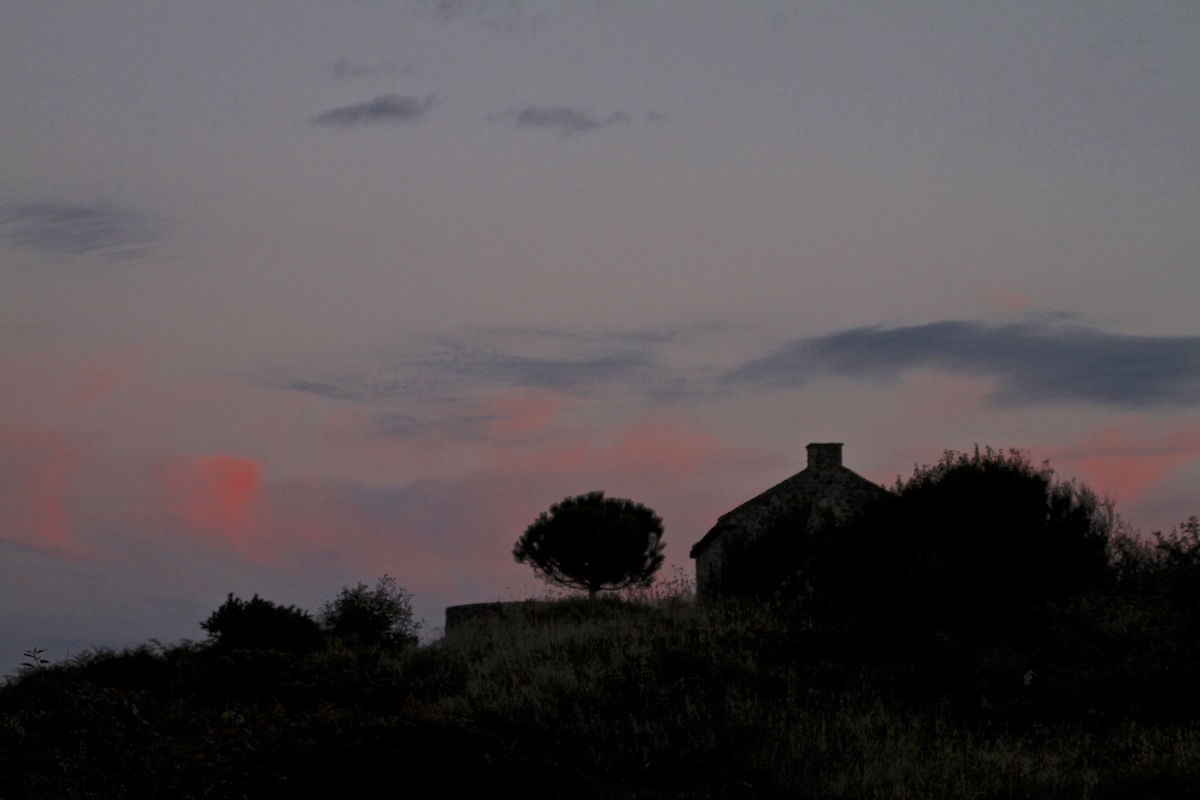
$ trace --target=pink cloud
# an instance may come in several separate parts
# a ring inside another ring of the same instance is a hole
[[[142,529],[155,530],[158,543],[168,542],[161,536],[169,530],[175,545],[186,549],[198,546],[216,554],[275,569],[309,571],[357,569],[367,573],[387,571],[381,565],[395,564],[402,552],[404,562],[429,568],[429,540],[420,524],[427,515],[419,494],[408,488],[380,487],[313,476],[281,482],[266,482],[263,464],[255,458],[219,453],[197,457],[172,457],[158,465],[154,494],[141,502]]]
[[[652,476],[657,483],[678,484],[721,463],[730,463],[746,455],[713,435],[701,432],[690,431],[669,422],[653,419],[636,422],[622,431],[610,447],[596,455],[602,467],[617,474],[630,473]]]
[[[174,522],[175,531],[232,559],[306,575],[392,575],[417,594],[457,602],[536,594],[542,585],[526,567],[512,562],[511,545],[538,513],[562,498],[599,488],[612,497],[628,497],[657,510],[665,521],[668,562],[690,574],[689,547],[726,511],[746,497],[733,497],[730,477],[762,473],[764,489],[781,467],[778,459],[735,447],[715,435],[687,427],[661,414],[631,421],[607,435],[578,431],[528,439],[515,447],[501,434],[471,443],[473,468],[458,468],[412,481],[337,480],[322,476],[270,482],[260,458],[216,453],[197,458],[176,458],[163,465],[160,476],[161,508]],[[1048,456],[1062,477],[1076,475],[1098,491],[1132,501],[1148,492],[1173,469],[1200,455],[1200,429],[1147,435],[1132,425],[1094,433],[1075,444],[1039,448],[1033,457]],[[520,424],[508,429],[543,432],[557,420],[554,403],[520,397],[505,400]]]
[[[520,437],[545,428],[563,412],[579,405],[578,399],[552,392],[524,392],[526,393],[500,395],[486,398],[480,403],[483,414],[495,418],[489,426],[489,433],[503,437]]]
[[[486,451],[482,467],[396,485],[313,477],[278,483],[267,482],[259,460],[220,453],[197,458],[175,458],[163,466],[159,483],[165,493],[165,510],[182,532],[231,556],[262,565],[304,571],[355,570],[365,574],[391,572],[412,590],[445,594],[472,588],[488,599],[505,587],[535,580],[528,569],[512,562],[512,543],[538,514],[563,497],[597,489],[645,503],[666,517],[669,530],[680,530],[678,541],[669,537],[668,547],[684,558],[694,531],[696,539],[724,508],[725,501],[704,494],[704,489],[732,469],[756,463],[757,456],[735,449],[709,433],[691,431],[666,419],[646,418],[626,426],[604,441],[580,435],[517,448],[479,444]],[[529,421],[552,419],[551,404],[532,403],[533,411],[513,415]]]
[[[1185,429],[1165,434],[1151,435],[1132,433],[1127,429],[1114,427],[1093,432],[1080,442],[1045,449],[1051,464],[1062,477],[1076,476],[1101,495],[1108,495],[1123,503],[1137,503],[1149,494],[1173,472],[1189,462],[1200,459],[1200,428]]]
[[[579,436],[572,438],[562,437],[544,446],[525,452],[499,451],[488,461],[488,471],[510,474],[531,474],[570,475],[659,488],[677,486],[721,466],[745,460],[750,454],[730,445],[712,434],[688,430],[656,414],[633,422],[620,429],[606,444]]]
[[[1024,293],[1008,289],[997,289],[987,293],[986,299],[989,305],[1003,312],[1019,312],[1029,309],[1033,304],[1032,298]]]
[[[25,433],[0,429],[0,538],[31,548],[70,557],[82,557],[92,554],[92,550],[72,535],[66,499],[69,488],[82,460],[82,455],[62,435],[50,432]]]
[[[6,397],[0,415],[11,424],[0,432],[0,538],[71,557],[94,554],[102,543],[111,555],[135,563],[190,553],[298,573],[394,574],[412,590],[444,596],[491,599],[525,584],[541,585],[527,568],[512,562],[511,545],[536,515],[563,497],[595,489],[644,502],[664,516],[668,526],[668,551],[685,558],[693,530],[708,526],[726,508],[720,492],[725,475],[762,468],[762,459],[664,415],[646,416],[615,428],[581,426],[572,411],[591,417],[596,409],[575,398],[549,391],[514,391],[488,395],[439,426],[445,408],[419,408],[413,434],[389,435],[368,411],[305,399],[273,406],[266,417],[230,403],[232,388],[218,380],[142,385],[143,372],[116,352],[88,358],[74,352],[55,352],[51,363],[37,358],[8,362],[0,377],[21,394],[18,404]],[[89,449],[86,463],[67,432],[85,426]],[[22,436],[4,431],[31,427],[38,419],[57,432]],[[318,464],[321,473],[295,479]],[[87,530],[87,547],[77,536]]]
[[[75,409],[83,408],[93,404],[110,393],[120,382],[123,376],[116,370],[101,368],[90,372],[84,375],[72,394],[70,400],[71,407]]]
[[[0,390],[3,400],[3,413],[9,421],[20,418],[61,423],[78,418],[79,414],[111,394],[138,372],[138,366],[146,357],[148,348],[137,345],[94,351],[79,347],[58,345],[37,348],[25,353],[9,357],[0,363]]]
[[[251,537],[255,532],[254,504],[258,496],[262,477],[262,467],[256,460],[219,453],[211,456],[173,459],[163,466],[160,475],[165,493],[167,513],[184,523],[189,530],[211,540],[223,543],[238,552],[248,552]]]

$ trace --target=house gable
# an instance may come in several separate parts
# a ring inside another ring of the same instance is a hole
[[[872,501],[890,493],[842,465],[842,443],[812,443],[807,446],[808,461],[805,469],[721,516],[714,527],[691,548],[690,556],[696,560],[697,590],[701,595],[719,593],[731,542],[751,542],[781,520],[787,520],[798,536],[812,536],[829,524],[844,521],[858,513]]]

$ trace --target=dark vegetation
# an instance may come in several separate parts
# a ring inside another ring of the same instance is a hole
[[[417,628],[411,607],[411,594],[398,586],[394,578],[384,574],[372,589],[361,582],[353,588],[343,588],[336,599],[325,604],[320,613],[321,624],[333,636],[354,645],[372,647],[417,644]]]
[[[663,521],[651,509],[627,499],[605,498],[604,492],[597,491],[566,498],[538,516],[514,545],[513,554],[517,563],[529,563],[540,577],[552,584],[585,590],[593,597],[600,591],[649,586],[663,562]]]
[[[0,797],[248,798],[358,796],[387,791],[419,797],[456,790],[512,798],[1182,798],[1198,796],[1200,771],[1200,520],[1143,540],[1121,531],[1108,511],[1083,488],[1060,484],[1015,456],[985,452],[916,471],[886,515],[864,519],[798,552],[770,591],[696,602],[684,586],[623,596],[527,602],[460,628],[433,645],[414,647],[406,594],[389,582],[347,589],[312,622],[302,610],[231,598],[205,622],[210,642],[96,652],[52,665],[34,650],[19,679],[0,689]],[[267,615],[298,633],[277,639],[257,635]],[[372,624],[341,622],[371,610],[377,597],[386,601]],[[968,503],[933,504],[943,483]],[[308,642],[298,618],[317,626],[317,645]]]
[[[276,650],[286,653],[302,653],[316,649],[321,640],[321,628],[308,613],[294,606],[281,606],[255,595],[247,602],[230,593],[225,602],[200,625],[211,637],[215,649],[229,652],[243,649],[264,650]]]

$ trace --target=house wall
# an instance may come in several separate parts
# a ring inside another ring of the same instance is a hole
[[[717,539],[696,556],[696,590],[698,595],[712,595],[719,591],[720,585],[720,569],[724,561],[723,543],[721,539]]]

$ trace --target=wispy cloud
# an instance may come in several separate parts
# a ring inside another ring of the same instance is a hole
[[[52,199],[0,207],[0,240],[17,247],[40,251],[60,257],[89,256],[112,262],[125,261],[145,255],[165,235],[166,223],[162,218],[126,208],[109,201],[79,202]]]
[[[825,336],[792,341],[729,372],[726,379],[728,383],[777,388],[802,387],[816,375],[831,373],[855,377],[894,379],[908,369],[931,368],[952,373],[991,376],[1000,384],[996,399],[1005,402],[1080,401],[1121,406],[1186,405],[1200,402],[1200,336],[1137,336],[1104,331],[1079,325],[1035,324],[990,325],[973,321],[943,321],[924,325],[894,328],[868,327],[851,329]]]
[[[425,115],[434,106],[434,98],[431,94],[424,97],[406,96],[391,94],[377,97],[367,102],[338,108],[319,114],[311,120],[314,125],[349,127],[372,124],[403,123],[415,121]]]
[[[397,64],[388,60],[366,63],[360,62],[347,58],[340,58],[331,65],[330,70],[337,79],[353,79],[382,73],[407,75],[414,71],[410,64]]]
[[[504,419],[498,415],[475,413],[468,405],[456,408],[439,409],[438,413],[417,414],[403,413],[388,413],[377,416],[371,422],[370,429],[372,433],[392,438],[405,439],[443,435],[457,441],[478,440],[483,438],[489,426],[493,426]]]
[[[261,373],[257,379],[279,388],[361,403],[383,403],[400,400],[446,403],[467,402],[481,391],[511,388],[547,389],[565,393],[592,393],[615,387],[634,390],[640,396],[678,396],[687,392],[687,375],[671,366],[659,347],[672,341],[675,334],[654,332],[600,333],[593,334],[550,329],[503,328],[466,330],[441,336],[426,338],[369,359],[362,359],[355,369],[338,373],[276,368]],[[403,416],[394,419],[399,428],[407,427],[410,420]]]
[[[595,354],[529,355],[486,348],[463,347],[452,342],[450,347],[426,358],[425,365],[446,373],[507,385],[562,389],[578,388],[597,383],[632,380],[650,370],[656,364],[653,355],[641,348],[619,347]]]
[[[628,122],[628,116],[619,111],[602,118],[596,116],[586,109],[567,106],[528,106],[500,116],[510,120],[517,128],[537,128],[550,130],[562,136],[571,136],[589,132],[613,125]]]
[[[472,21],[498,31],[512,32],[518,29],[532,25],[540,15],[532,16],[528,14],[522,0],[409,0],[410,7],[420,16],[429,16],[442,23],[449,23],[457,21]]]
[[[944,321],[900,328],[864,327],[790,341],[752,359],[740,355],[730,368],[729,336],[703,331],[578,332],[532,328],[467,329],[344,360],[352,368],[277,367],[255,374],[254,379],[271,387],[357,404],[376,419],[375,429],[397,436],[418,435],[436,430],[467,436],[506,416],[480,405],[481,398],[499,392],[532,390],[583,399],[616,398],[648,408],[727,397],[730,392],[803,388],[823,376],[836,375],[871,381],[895,381],[911,370],[928,369],[956,375],[983,376],[995,380],[994,401],[1006,404],[1078,402],[1121,407],[1184,406],[1200,403],[1200,337],[1136,336],[1054,321],[996,325],[973,321]]]

